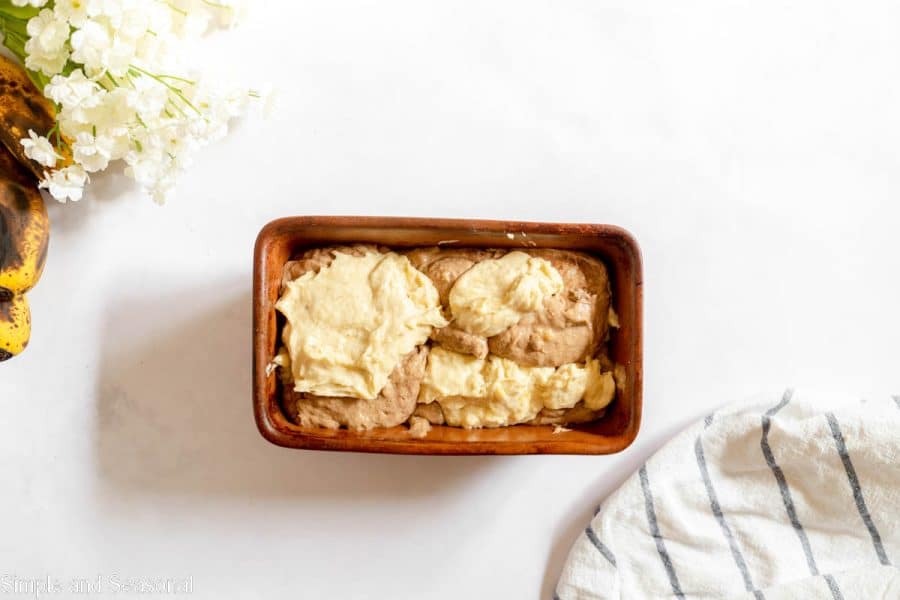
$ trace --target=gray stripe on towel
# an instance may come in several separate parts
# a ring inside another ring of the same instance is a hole
[[[828,586],[834,600],[844,600],[842,593],[835,579],[830,574],[826,574],[824,578]]]
[[[857,509],[870,535],[874,548],[879,560],[882,565],[891,565],[883,546],[880,534],[873,521],[866,504],[856,472],[851,460],[838,422],[834,414],[829,412],[826,415],[838,452],[847,475]]]
[[[900,407],[900,396],[893,396],[893,398],[898,407],[899,409]]]
[[[734,560],[742,576],[746,590],[753,592],[757,600],[763,600],[764,596],[759,590],[755,590],[747,565],[730,528],[725,519],[709,474],[700,436],[695,440],[695,452],[698,465],[709,500],[711,510],[722,531],[729,545]],[[712,414],[708,419],[712,420]]]
[[[679,581],[672,562],[667,550],[659,529],[651,490],[649,484],[646,465],[645,463],[639,471],[639,476],[644,497],[645,506],[650,532],[655,541],[656,547],[668,577],[673,592],[677,598],[685,598],[684,594],[681,589]]]
[[[788,388],[779,404],[764,413],[762,417],[762,426],[761,449],[767,464],[775,477],[786,512],[791,524],[797,535],[806,558],[810,572],[814,576],[819,574],[809,541],[803,527],[798,518],[792,496],[783,472],[776,462],[768,440],[772,417],[785,406],[789,403],[794,391]]]
[[[585,533],[588,538],[595,547],[613,567],[617,567],[616,561],[615,557],[609,548],[599,539],[590,525],[585,529]]]

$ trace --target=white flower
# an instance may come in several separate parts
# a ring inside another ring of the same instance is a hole
[[[121,15],[123,0],[86,0],[87,4],[87,14],[92,17],[103,16],[115,19]]]
[[[248,9],[247,4],[244,0],[218,0],[217,12],[218,21],[220,26],[228,28],[233,27],[239,22],[245,18]]]
[[[90,122],[99,129],[107,129],[137,122],[136,113],[134,108],[136,92],[132,88],[118,87],[102,95],[101,100],[97,107],[90,111]]]
[[[171,194],[176,182],[174,172],[168,170],[163,176],[158,179],[149,187],[148,191],[153,201],[160,205],[165,204]]]
[[[26,27],[29,37],[24,46],[26,53],[25,63],[27,68],[42,72],[46,75],[54,75],[62,70],[69,58],[69,53],[66,43],[69,38],[70,28],[66,21],[59,19],[50,9],[43,9],[35,16],[29,20]]]
[[[169,90],[165,86],[149,77],[145,76],[130,78],[135,92],[130,98],[131,106],[145,122],[160,114],[165,108],[165,106],[169,99]]]
[[[48,0],[12,0],[12,5],[20,7],[30,6],[38,8],[42,7],[47,4]]]
[[[60,123],[62,132],[69,137],[74,137],[79,131],[91,129],[95,124],[92,123],[96,116],[108,92],[102,89],[98,89],[94,94],[85,97],[78,103],[63,104],[57,116]]]
[[[182,14],[178,14],[173,18],[172,29],[175,34],[182,38],[189,38],[198,37],[205,33],[209,26],[209,14],[205,12],[192,11]]]
[[[200,146],[201,141],[190,135],[183,124],[173,124],[158,130],[158,134],[163,147],[163,151],[171,158],[174,163],[183,168],[189,166],[191,162],[192,156]]]
[[[71,25],[75,27],[81,27],[87,18],[87,0],[55,0],[53,9],[58,18],[66,21]]]
[[[148,29],[152,31],[158,36],[164,36],[170,34],[171,32],[174,13],[169,5],[160,2],[149,4],[143,4],[142,9],[147,16],[149,24]]]
[[[140,184],[146,187],[152,184],[154,180],[158,178],[162,168],[162,163],[165,156],[163,152],[161,140],[155,132],[143,128],[135,131],[132,140],[135,146],[123,157],[128,166],[125,170],[126,174],[134,179]]]
[[[102,75],[106,69],[105,61],[112,43],[110,33],[105,25],[95,20],[87,20],[83,26],[75,31],[71,36],[72,54],[72,60],[85,66],[85,74],[93,77]]]
[[[33,40],[28,40],[24,47],[27,54],[25,61],[25,66],[32,71],[38,71],[48,76],[52,76],[62,72],[69,58],[69,51],[63,46],[58,52],[52,53],[45,53],[39,50],[33,49]]]
[[[155,157],[145,156],[143,152],[135,152],[130,154],[125,158],[128,163],[124,173],[146,188],[159,178],[160,166]]]
[[[103,90],[96,82],[85,77],[81,69],[76,69],[69,76],[58,75],[54,76],[44,89],[45,95],[56,103],[67,107],[78,106],[89,101],[99,101],[98,94]]]
[[[138,7],[125,10],[123,10],[116,26],[116,32],[118,36],[131,40],[134,40],[145,34],[150,27],[150,15],[142,7]]]
[[[178,168],[174,161],[167,155],[161,152],[159,148],[154,146],[148,150],[144,145],[141,151],[129,153],[125,160],[130,164],[125,170],[126,174],[142,185],[156,203],[163,204],[170,194],[175,182],[175,178]]]
[[[84,185],[88,180],[88,175],[80,165],[72,165],[71,166],[48,173],[44,172],[44,179],[39,183],[39,187],[47,189],[54,198],[61,202],[65,202],[68,200],[77,201],[82,198]]]
[[[134,59],[136,50],[134,44],[120,37],[116,36],[113,40],[113,43],[105,55],[104,60],[106,71],[118,77],[124,76]]]
[[[67,77],[61,75],[55,76],[45,88],[45,94],[60,106],[57,116],[62,132],[70,137],[74,137],[79,131],[91,128],[91,122],[95,117],[97,107],[103,103],[108,92],[93,81],[85,77],[82,71],[79,69],[74,71]]]
[[[76,137],[72,147],[74,160],[81,165],[88,172],[96,172],[106,169],[112,156],[113,146],[113,139],[104,135],[95,136],[91,133],[87,132],[79,132]]]
[[[33,42],[33,48],[47,54],[59,52],[69,38],[70,28],[67,22],[59,18],[50,9],[43,9],[35,16],[29,20],[26,27],[30,42]]]
[[[47,137],[39,136],[32,130],[28,130],[29,138],[24,138],[20,140],[26,156],[44,166],[49,167],[55,166],[57,159],[62,158],[57,153]]]
[[[149,34],[139,37],[134,43],[134,56],[136,63],[146,65],[161,65],[170,63],[171,53],[171,36],[165,35],[155,35]]]
[[[137,49],[133,38],[123,35],[121,31],[111,26],[105,17],[88,20],[71,35],[72,59],[76,62],[84,65],[86,74],[91,77],[98,77],[108,72],[116,76],[123,76],[134,59]]]

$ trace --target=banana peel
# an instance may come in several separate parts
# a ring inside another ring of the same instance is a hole
[[[30,311],[27,299],[23,294],[4,301],[0,301],[0,362],[4,361],[21,353],[27,346],[30,336],[31,326]]]
[[[24,166],[38,179],[43,178],[45,167],[27,157],[21,144],[21,139],[29,137],[29,130],[33,130],[37,135],[47,136],[53,131],[56,123],[54,106],[34,84],[23,67],[5,55],[0,54],[0,143]],[[56,150],[63,157],[57,166],[61,167],[71,164],[71,155],[67,145],[55,144],[63,147]],[[53,135],[50,141],[56,141]]]
[[[32,130],[37,134],[46,136],[55,128],[55,108],[34,85],[23,68],[5,56],[0,55],[0,362],[24,352],[30,338],[31,328],[30,309],[25,295],[40,279],[46,259],[49,239],[49,222],[46,207],[37,186],[45,168],[26,156],[20,141]],[[71,163],[71,156],[63,149],[61,166]]]
[[[49,240],[49,219],[44,201],[35,185],[21,185],[0,169],[0,300],[9,299],[14,296],[25,293],[35,286],[41,275],[46,259]]]
[[[0,146],[0,363],[19,354],[26,348],[30,338],[31,324],[29,305],[24,294],[34,286],[41,276],[46,259],[49,240],[49,221],[45,204],[36,186],[36,180],[11,155],[4,147]]]

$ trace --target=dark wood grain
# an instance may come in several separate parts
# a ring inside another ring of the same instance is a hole
[[[605,454],[621,451],[633,442],[640,426],[642,405],[642,267],[639,246],[630,233],[613,225],[540,223],[387,217],[347,217],[313,216],[284,218],[269,223],[260,232],[255,245],[253,295],[253,406],[258,429],[267,440],[284,447],[329,450],[409,454],[455,455],[472,454]],[[582,250],[602,258],[609,268],[615,310],[619,314],[620,328],[613,333],[609,348],[611,359],[625,367],[626,383],[601,420],[572,427],[572,431],[553,433],[553,426],[519,425],[496,429],[469,430],[435,425],[424,439],[413,439],[403,426],[361,432],[300,427],[287,419],[279,404],[277,374],[265,372],[276,351],[279,335],[275,304],[277,300],[283,264],[306,247],[364,242],[396,247],[428,246],[437,244],[464,247],[540,247]]]

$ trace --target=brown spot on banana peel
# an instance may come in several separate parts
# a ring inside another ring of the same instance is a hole
[[[28,208],[28,202],[23,189],[14,185],[4,185],[0,180],[0,270],[4,271],[21,268],[25,260],[19,250],[21,244],[18,240],[24,233],[23,229],[22,216]],[[10,291],[0,286],[0,294],[3,290]]]
[[[0,302],[0,321],[5,322],[13,322],[13,317],[12,310],[14,305],[12,302],[12,297],[8,301]]]
[[[15,241],[15,237],[18,233],[16,225],[17,219],[10,209],[0,203],[0,269],[5,269],[9,266],[17,265],[22,263],[22,258],[18,251]],[[0,301],[11,300],[12,292],[6,288],[0,286]]]
[[[39,279],[45,265],[49,247],[49,235],[43,236],[38,253],[38,258],[36,262],[36,266],[37,272],[34,278]]]
[[[27,169],[0,143],[0,178],[4,177],[15,183],[24,187],[34,187],[38,184],[38,180],[33,173]]]

